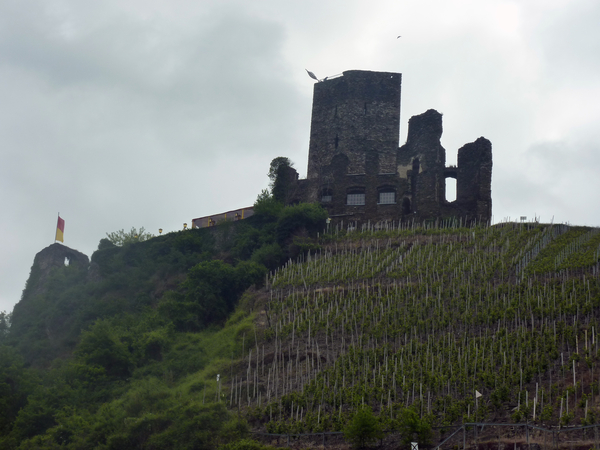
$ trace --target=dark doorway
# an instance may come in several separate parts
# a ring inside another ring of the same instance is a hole
[[[407,215],[411,214],[411,203],[409,198],[407,197],[405,197],[402,202],[402,214],[406,216]]]

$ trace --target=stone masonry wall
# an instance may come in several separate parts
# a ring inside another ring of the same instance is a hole
[[[348,158],[348,174],[357,175],[365,173],[368,158],[376,162],[378,173],[395,173],[395,154],[398,144],[400,117],[400,100],[401,74],[396,73],[357,71],[344,71],[343,76],[314,84],[314,92],[309,151],[308,179],[318,179],[321,175],[321,169],[331,164],[332,160],[336,155],[343,154]]]
[[[458,167],[446,167],[446,153],[440,142],[442,131],[442,114],[432,109],[410,119],[406,143],[399,149],[401,74],[352,70],[344,72],[342,76],[316,83],[314,89],[307,179],[293,182],[294,186],[290,190],[294,201],[320,202],[328,211],[332,219],[361,222],[398,221],[423,221],[452,218],[488,222],[491,218],[491,172],[492,166],[491,143],[483,137],[459,149]],[[445,183],[447,177],[457,178],[457,199],[453,202],[446,202]]]

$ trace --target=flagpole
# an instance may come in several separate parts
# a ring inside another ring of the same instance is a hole
[[[58,225],[58,221],[60,218],[60,212],[58,212],[57,219],[57,227]],[[56,243],[57,242],[56,237],[56,228],[55,231],[55,236],[54,243]]]

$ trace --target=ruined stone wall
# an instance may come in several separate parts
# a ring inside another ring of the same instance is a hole
[[[458,165],[454,167],[445,167],[445,151],[440,142],[443,129],[442,124],[442,115],[433,109],[424,113],[410,118],[407,143],[398,150],[399,174],[406,171],[411,182],[410,196],[413,208],[413,217],[419,221],[443,218],[456,218],[465,221],[489,222],[491,218],[491,177],[492,163],[491,142],[481,137],[474,142],[464,145],[458,152]],[[445,182],[448,177],[457,178],[457,199],[452,202],[446,202]]]
[[[486,222],[490,221],[492,214],[491,181],[492,171],[492,157],[491,142],[483,137],[479,137],[475,142],[464,145],[458,152],[457,198],[456,202],[464,211],[463,215],[468,214],[472,215],[472,219]]]
[[[70,248],[62,244],[54,243],[37,253],[34,260],[32,271],[39,270],[40,274],[40,279],[45,279],[53,269],[66,266],[64,264],[76,264],[86,268],[89,264],[89,260],[88,256],[76,250]]]
[[[353,221],[418,221],[452,218],[487,222],[491,219],[491,174],[492,162],[490,142],[482,138],[459,149],[458,167],[446,167],[446,155],[440,141],[442,133],[442,115],[433,109],[410,119],[406,144],[399,148],[401,73],[359,71],[344,71],[343,76],[315,83],[310,138],[307,180],[298,181],[294,201],[320,202],[328,210],[330,217]],[[453,202],[446,202],[445,182],[447,177],[457,178],[457,199]]]
[[[410,118],[406,144],[398,149],[398,173],[407,174],[407,179],[410,179],[410,191],[404,195],[410,199],[414,217],[421,218],[439,217],[441,204],[445,201],[445,180],[444,176],[445,160],[445,150],[441,145],[440,140],[442,133],[442,115],[434,110],[429,110],[424,113]]]
[[[12,314],[12,318],[11,333],[23,333],[26,328],[32,326],[32,317],[38,317],[38,312],[35,306],[40,304],[35,298],[46,295],[50,286],[48,282],[51,274],[56,270],[65,267],[65,262],[82,270],[86,270],[91,266],[87,255],[58,243],[53,243],[36,254],[21,300],[14,307]],[[51,326],[46,322],[39,321],[35,326],[40,326],[44,323],[44,331],[49,338],[53,334],[51,330],[55,330],[61,325]],[[56,320],[55,324],[61,324],[60,320]]]
[[[90,265],[88,256],[76,250],[70,248],[62,244],[57,243],[53,243],[36,254],[31,270],[30,278],[27,283],[27,290],[30,295],[37,295],[45,289],[45,283],[48,277],[53,270],[65,266],[65,264],[74,264],[86,268]]]

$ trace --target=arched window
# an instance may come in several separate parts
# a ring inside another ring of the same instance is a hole
[[[353,188],[348,190],[347,197],[347,205],[354,206],[360,206],[365,205],[365,192],[364,188]]]
[[[328,188],[323,188],[321,191],[321,202],[325,203],[333,201],[332,200],[332,189]]]
[[[396,192],[394,188],[388,187],[383,187],[379,189],[378,190],[378,204],[395,204],[396,202]]]

